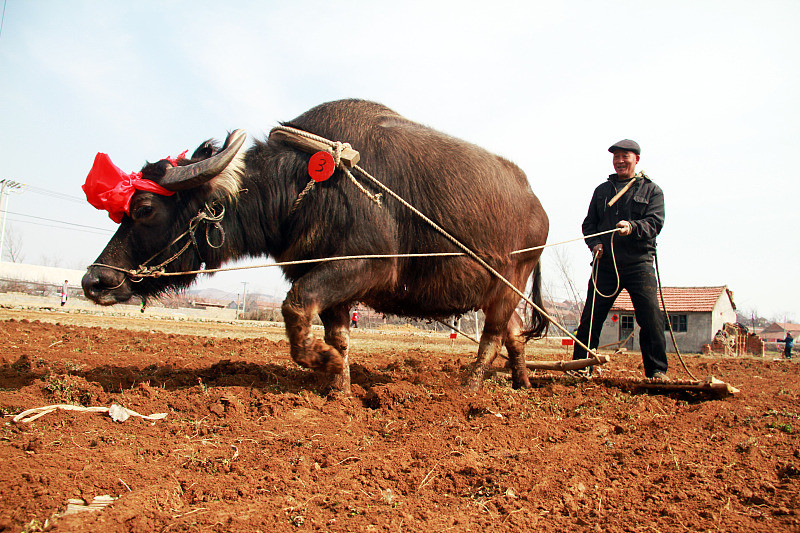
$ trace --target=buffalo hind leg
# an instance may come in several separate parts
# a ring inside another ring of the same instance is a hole
[[[497,355],[502,346],[503,334],[502,330],[491,326],[487,321],[482,332],[479,345],[477,360],[467,379],[467,385],[469,389],[476,391],[480,389],[484,381],[486,372],[490,365]]]
[[[486,372],[505,344],[509,353],[509,364],[512,374],[512,383],[515,388],[530,387],[527,368],[525,364],[523,340],[521,336],[522,322],[515,309],[518,299],[515,294],[509,291],[505,296],[500,298],[485,309],[486,320],[480,340],[477,360],[472,371],[467,379],[467,386],[472,390],[479,390],[485,378]]]
[[[350,383],[349,350],[350,329],[349,306],[345,304],[332,307],[321,312],[320,317],[323,323],[325,331],[324,341],[338,351],[342,358],[342,372],[333,374],[329,387],[334,390],[343,392],[348,395],[351,393]]]
[[[515,311],[508,322],[505,338],[505,344],[508,354],[508,365],[511,371],[512,377],[512,386],[514,389],[525,388],[530,388],[529,374],[525,359],[525,341],[522,334],[523,328],[523,323],[519,314]]]

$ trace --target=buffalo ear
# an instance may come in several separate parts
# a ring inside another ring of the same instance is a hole
[[[238,153],[246,138],[245,130],[236,130],[229,134],[221,151],[208,158],[183,166],[168,168],[163,178],[158,184],[171,191],[179,191],[193,188],[207,182],[222,172]]]
[[[206,159],[212,156],[216,149],[215,143],[213,139],[209,139],[200,145],[194,152],[191,157],[192,160],[199,159]]]

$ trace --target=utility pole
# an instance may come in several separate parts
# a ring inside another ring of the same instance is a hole
[[[2,254],[5,236],[5,232],[7,209],[8,200],[6,199],[7,192],[15,191],[24,192],[23,190],[26,185],[12,180],[2,179],[0,182],[0,209],[3,213],[2,220],[2,224],[0,224],[0,261],[2,261]]]
[[[246,288],[247,282],[241,282],[243,283],[242,302],[242,315],[243,317],[246,311]]]

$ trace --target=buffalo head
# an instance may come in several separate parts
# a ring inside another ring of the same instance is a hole
[[[84,188],[91,203],[99,208],[107,209],[115,220],[119,219],[120,226],[96,261],[88,269],[82,280],[85,295],[98,304],[111,305],[127,301],[135,296],[143,299],[188,286],[197,274],[153,277],[141,275],[156,270],[167,272],[184,272],[198,269],[210,259],[204,256],[222,243],[224,235],[220,221],[226,203],[237,196],[244,165],[243,144],[247,134],[241,130],[235,130],[228,137],[219,151],[211,140],[200,145],[190,159],[166,160],[146,164],[140,172],[127,176],[111,165],[120,175],[109,178],[107,174],[97,179],[91,172]],[[114,205],[98,205],[112,197]]]

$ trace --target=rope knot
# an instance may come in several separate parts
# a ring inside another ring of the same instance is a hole
[[[338,168],[341,166],[341,157],[344,150],[353,148],[349,143],[345,143],[338,141],[332,141],[332,144],[330,152],[334,159],[335,167]]]

